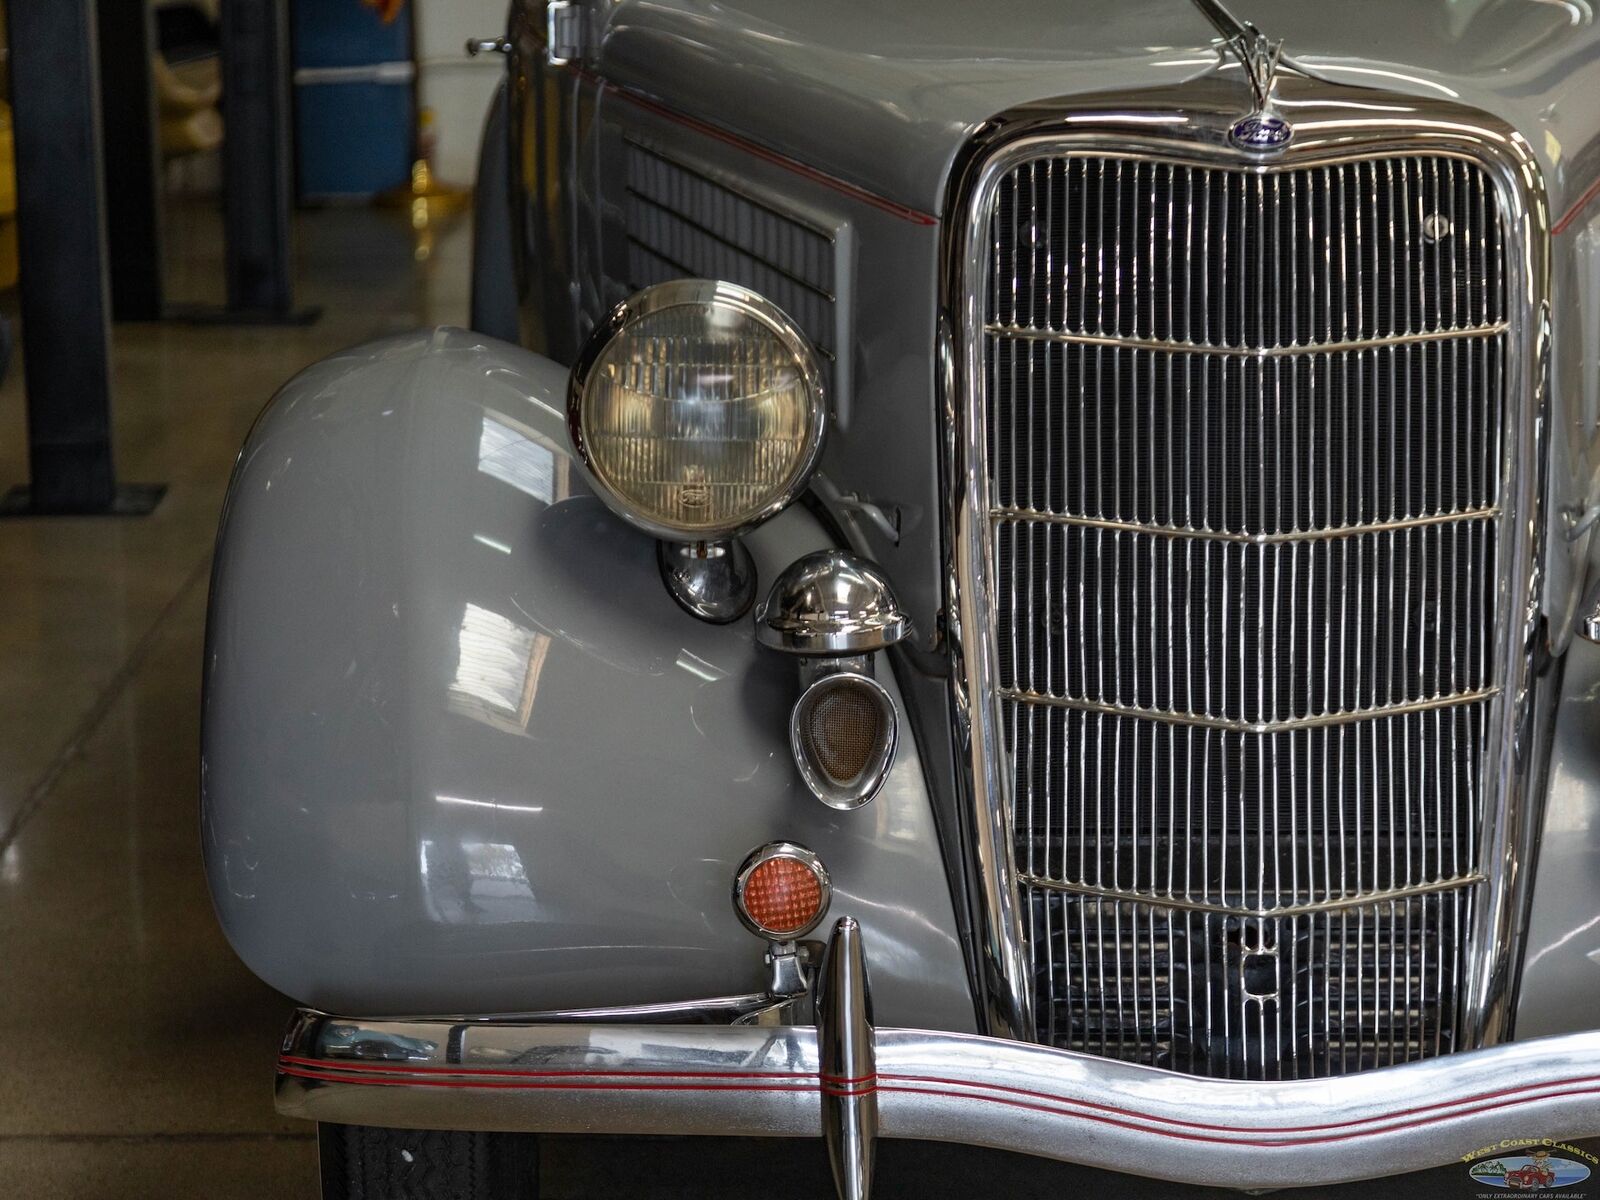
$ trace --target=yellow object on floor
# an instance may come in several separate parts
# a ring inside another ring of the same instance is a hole
[[[416,240],[414,254],[417,261],[424,261],[432,254],[435,227],[450,224],[471,205],[472,189],[442,181],[433,175],[430,159],[434,116],[431,109],[423,108],[419,115],[419,144],[423,155],[413,162],[410,184],[382,194],[376,200],[382,206],[408,207]]]

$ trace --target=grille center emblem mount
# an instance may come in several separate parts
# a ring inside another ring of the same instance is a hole
[[[1294,136],[1293,126],[1275,111],[1274,91],[1278,69],[1282,58],[1282,41],[1271,41],[1253,24],[1239,20],[1216,0],[1193,0],[1223,36],[1225,48],[1241,63],[1251,92],[1252,110],[1229,127],[1228,140],[1235,148],[1254,154],[1273,153],[1286,147]]]

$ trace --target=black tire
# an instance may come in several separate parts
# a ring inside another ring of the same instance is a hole
[[[322,1200],[538,1200],[537,1136],[520,1134],[409,1130],[323,1124],[318,1127]]]
[[[519,296],[514,258],[509,129],[509,102],[507,85],[503,80],[495,92],[484,126],[474,197],[470,326],[474,331],[517,344],[520,336]]]

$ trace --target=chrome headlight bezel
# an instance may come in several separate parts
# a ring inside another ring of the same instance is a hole
[[[567,425],[575,455],[592,489],[613,512],[633,526],[661,540],[680,543],[715,542],[737,537],[768,521],[793,503],[807,489],[820,461],[828,425],[828,404],[822,372],[815,349],[796,323],[776,305],[751,290],[719,280],[683,279],[651,285],[615,306],[588,336],[570,373],[567,404]],[[735,523],[692,529],[666,523],[640,511],[616,491],[594,463],[583,429],[583,406],[591,376],[608,347],[633,324],[667,309],[693,305],[725,306],[764,325],[788,350],[809,398],[808,434],[793,471],[782,490],[757,511]]]

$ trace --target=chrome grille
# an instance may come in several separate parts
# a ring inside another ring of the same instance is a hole
[[[1448,155],[1356,159],[1309,167],[1252,171],[1100,154],[1029,156],[1002,176],[990,195],[988,285],[981,305],[994,695],[998,698],[1020,915],[1031,961],[1037,1036],[1053,1044],[1186,1071],[1257,1078],[1327,1075],[1447,1052],[1460,1043],[1472,926],[1482,902],[1481,830],[1494,794],[1486,766],[1506,669],[1497,650],[1509,340],[1505,235],[1496,186],[1481,165]]]

